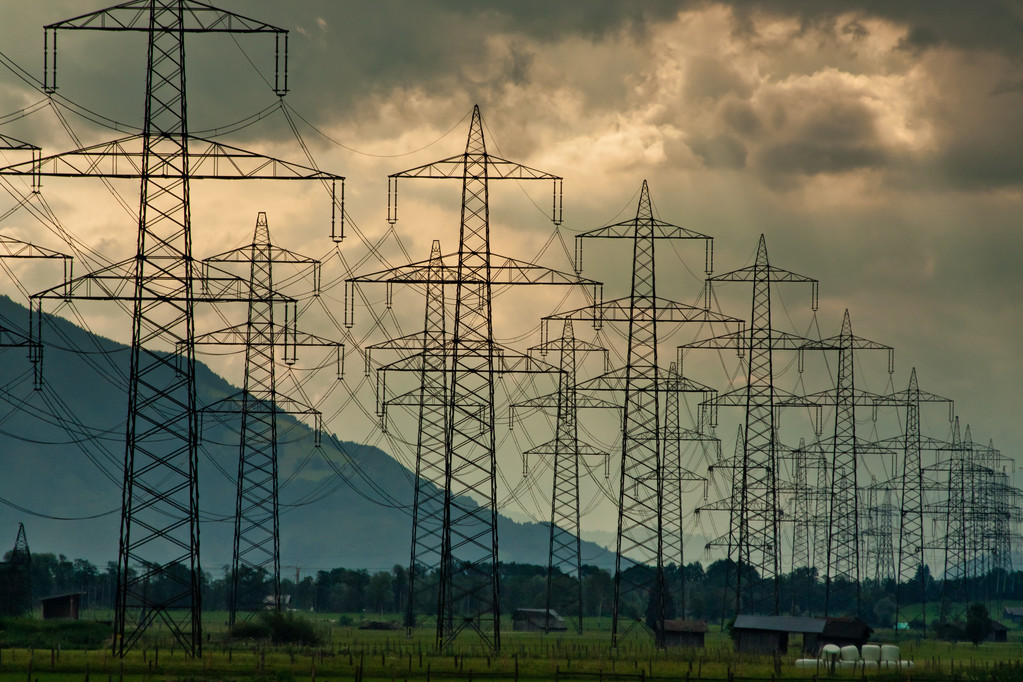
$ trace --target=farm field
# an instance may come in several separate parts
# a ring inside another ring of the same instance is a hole
[[[609,619],[585,623],[590,632],[549,635],[512,631],[510,621],[502,632],[502,652],[491,655],[473,633],[463,633],[449,651],[436,652],[430,630],[423,628],[408,639],[402,630],[359,630],[360,614],[307,614],[323,641],[315,646],[274,645],[228,639],[225,613],[210,613],[206,619],[203,658],[188,659],[167,640],[161,640],[160,630],[122,660],[112,656],[106,647],[83,650],[61,642],[59,631],[50,632],[47,646],[9,648],[15,626],[8,623],[0,634],[0,681],[35,682],[69,680],[133,682],[143,680],[279,680],[288,682],[310,680],[398,681],[485,680],[616,680],[646,682],[650,680],[750,680],[852,678],[935,680],[1023,680],[1023,630],[1012,629],[1007,643],[986,642],[977,647],[967,642],[953,643],[902,636],[897,641],[891,630],[875,632],[872,642],[900,644],[902,658],[913,662],[912,669],[869,674],[795,668],[795,659],[801,658],[799,637],[792,637],[787,655],[778,658],[735,654],[728,635],[712,625],[705,648],[656,650],[647,634],[637,633],[624,639],[614,653],[610,650]]]

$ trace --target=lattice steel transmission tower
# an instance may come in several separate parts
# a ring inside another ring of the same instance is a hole
[[[784,392],[774,385],[773,351],[777,349],[800,350],[809,340],[772,329],[771,316],[771,285],[775,283],[810,283],[812,287],[812,309],[817,309],[817,280],[772,266],[769,262],[765,238],[761,234],[754,265],[707,279],[709,285],[714,282],[753,282],[753,298],[750,330],[688,344],[682,348],[731,348],[748,353],[747,382],[744,388],[719,395],[715,400],[714,411],[720,405],[744,407],[746,413],[741,458],[731,466],[735,466],[729,535],[717,542],[726,546],[736,569],[735,602],[736,613],[765,611],[776,615],[779,611],[778,581],[781,565],[781,543],[778,490],[778,444],[776,436],[775,409],[780,406],[812,406],[808,401]],[[744,581],[754,583],[744,587]]]
[[[955,417],[951,442],[948,450],[946,499],[939,509],[944,518],[944,529],[941,541],[944,547],[944,568],[941,595],[942,602],[939,617],[940,622],[945,623],[950,616],[951,601],[963,602],[967,592],[966,587],[970,557],[968,553],[969,526],[967,515],[973,492],[967,485],[968,462],[972,445],[968,426],[965,441],[961,435],[959,418]]]
[[[851,592],[855,605],[852,615],[860,616],[861,588],[860,563],[860,541],[857,469],[858,460],[866,449],[875,449],[873,445],[864,445],[856,437],[856,406],[861,405],[875,406],[878,396],[855,389],[854,350],[884,350],[888,352],[888,373],[893,373],[893,349],[889,346],[853,335],[850,316],[847,309],[844,314],[840,333],[836,336],[808,343],[803,350],[837,351],[839,356],[835,389],[807,397],[814,403],[834,406],[835,413],[827,496],[827,553],[824,616],[832,615],[833,592],[838,601],[848,601]]]
[[[895,514],[895,507],[892,497],[893,489],[886,483],[879,483],[873,477],[871,484],[862,491],[866,499],[861,506],[862,510],[861,517],[864,521],[861,531],[864,553],[863,568],[861,575],[864,581],[872,581],[879,585],[895,580],[895,556],[893,538],[895,534],[894,518]]]
[[[195,0],[135,0],[46,26],[45,88],[56,89],[56,34],[62,30],[138,31],[147,35],[147,72],[143,133],[0,170],[6,175],[120,178],[141,180],[136,256],[32,296],[40,306],[43,299],[128,301],[133,305],[125,458],[113,648],[122,657],[152,625],[161,621],[189,656],[200,655],[202,646],[198,508],[198,423],[195,387],[194,308],[198,302],[247,302],[246,281],[231,276],[202,281],[192,254],[190,181],[197,179],[270,179],[313,180],[335,184],[344,178],[189,135],[185,83],[185,35],[193,33],[251,33],[273,35],[277,44],[275,92],[282,96],[287,90],[287,31]]]
[[[899,490],[899,537],[897,550],[896,575],[897,586],[895,622],[899,622],[900,614],[907,602],[907,589],[911,587],[915,579],[919,580],[918,588],[921,599],[921,618],[926,627],[926,547],[924,518],[927,507],[925,496],[926,483],[922,455],[923,449],[936,449],[937,442],[921,433],[921,405],[929,403],[949,403],[949,422],[955,406],[950,399],[920,390],[915,366],[911,371],[907,390],[881,397],[876,400],[877,406],[905,407],[905,427],[902,435],[881,443],[894,448],[901,447],[903,464],[900,477],[895,483]]]
[[[657,365],[657,323],[702,322],[739,323],[737,319],[656,296],[654,253],[657,239],[698,239],[706,241],[706,271],[711,272],[711,237],[654,218],[647,181],[643,180],[636,217],[577,235],[577,256],[581,254],[580,240],[588,238],[626,239],[633,243],[632,283],[630,296],[550,316],[544,320],[589,320],[597,327],[607,321],[626,322],[629,330],[626,366],[580,384],[580,390],[608,390],[624,393],[621,472],[619,499],[612,646],[617,646],[619,638],[645,619],[651,625],[659,644],[662,640],[667,595],[664,577],[664,482],[662,393],[668,388],[667,373]],[[671,389],[713,394],[712,389],[680,377]],[[629,561],[639,566],[627,572]]]
[[[792,549],[791,572],[801,581],[796,589],[801,590],[804,595],[812,595],[817,586],[816,579],[819,566],[826,561],[826,557],[819,561],[821,539],[827,533],[823,521],[826,517],[823,508],[826,503],[826,480],[828,475],[826,459],[819,439],[808,445],[802,437],[797,448],[792,449],[781,447],[778,453],[779,461],[790,462],[791,479],[779,483],[779,491],[788,495],[791,502],[791,510],[786,513],[786,520],[792,524]],[[741,430],[736,441],[741,444],[742,434]]]
[[[0,577],[4,581],[0,588],[0,615],[16,617],[23,616],[32,610],[31,556],[23,523],[19,523],[15,543],[6,560],[0,563]]]
[[[677,567],[678,579],[674,583],[668,582],[668,592],[677,596],[681,617],[685,618],[686,604],[686,593],[684,535],[685,514],[683,501],[685,496],[687,484],[702,484],[705,497],[708,485],[708,478],[695,472],[693,462],[685,461],[683,443],[697,444],[702,451],[709,443],[717,455],[713,461],[720,460],[720,439],[697,430],[682,427],[681,412],[682,394],[686,392],[687,385],[679,374],[677,362],[670,362],[665,387],[665,421],[663,429],[663,530],[664,562],[670,566],[673,562]]]
[[[545,630],[549,632],[554,623],[550,614],[553,609],[568,616],[578,633],[582,634],[582,588],[580,500],[579,492],[580,476],[579,466],[581,456],[604,457],[606,474],[609,454],[578,439],[578,411],[580,407],[616,408],[615,404],[587,395],[579,395],[577,388],[577,363],[579,354],[585,352],[603,352],[606,370],[608,352],[604,347],[576,339],[572,321],[566,319],[561,336],[529,349],[544,356],[557,351],[559,358],[558,390],[554,394],[541,396],[516,404],[512,408],[556,409],[555,439],[525,451],[522,456],[541,455],[553,457],[553,477],[545,599],[546,610]]]
[[[243,346],[245,350],[243,391],[201,409],[208,412],[241,414],[241,421],[229,612],[229,625],[234,625],[239,612],[251,613],[268,609],[279,610],[281,605],[278,479],[278,414],[306,415],[314,418],[318,437],[320,413],[313,407],[278,391],[275,348],[284,348],[283,361],[293,365],[297,360],[297,347],[335,347],[337,354],[337,375],[341,377],[343,344],[297,331],[297,301],[282,295],[275,287],[274,265],[311,271],[314,295],[318,294],[320,262],[274,245],[271,241],[266,212],[258,212],[251,244],[203,259],[204,281],[208,281],[210,269],[228,267],[232,264],[249,265],[247,322],[197,336],[195,345]],[[275,308],[281,304],[285,305],[285,324],[276,319]]]
[[[507,365],[518,365],[523,371],[535,366],[530,358],[502,352],[493,340],[492,289],[495,284],[598,284],[594,282],[515,259],[498,257],[490,251],[489,183],[494,180],[550,180],[554,186],[553,217],[555,224],[561,223],[561,178],[487,153],[479,106],[474,109],[464,153],[389,176],[388,221],[396,223],[397,185],[398,178],[454,179],[462,182],[461,218],[456,266],[444,264],[442,279],[454,289],[454,312],[449,340],[445,342],[446,399],[444,425],[445,468],[443,481],[444,503],[439,570],[438,645],[447,646],[464,628],[474,629],[493,650],[500,649],[495,418],[494,395],[497,372],[514,370]],[[420,262],[350,279],[350,282],[428,283],[431,262]],[[351,320],[351,311],[346,306],[346,322]]]

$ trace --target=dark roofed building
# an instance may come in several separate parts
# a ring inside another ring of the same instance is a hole
[[[805,653],[816,654],[826,644],[861,646],[868,641],[873,631],[866,623],[857,618],[827,618],[738,615],[733,626],[733,633],[736,651],[752,653],[786,653],[788,646],[788,635],[799,634],[803,637],[802,648]]]
[[[740,614],[736,618],[732,628],[735,649],[740,652],[770,654],[787,652],[790,633],[800,633],[804,635],[804,649],[808,633],[815,636],[822,633],[826,621],[822,618],[748,615]]]
[[[1003,607],[1003,618],[1007,619],[1017,624],[1023,622],[1023,607]]]
[[[676,619],[664,621],[664,646],[669,647],[682,647],[703,648],[705,644],[705,636],[708,630],[706,621]]]
[[[1008,628],[1000,622],[992,620],[992,631],[985,641],[1000,642],[1007,642]]]
[[[521,608],[514,611],[512,617],[514,631],[567,631],[567,626],[563,618],[554,610]]]
[[[817,637],[816,641],[812,643],[804,636],[804,652],[816,653],[826,644],[834,644],[840,647],[850,645],[860,647],[870,640],[873,629],[860,619],[852,617],[834,617],[825,619],[825,625],[823,630]]]
[[[65,619],[78,620],[80,616],[80,608],[81,598],[86,593],[76,592],[51,596],[47,598],[41,599],[42,609],[42,616],[44,620],[55,619]]]

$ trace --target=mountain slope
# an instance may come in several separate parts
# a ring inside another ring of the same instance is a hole
[[[24,348],[0,348],[0,442],[0,503],[0,551],[7,545],[2,534],[8,528],[12,544],[19,520],[25,522],[32,552],[56,552],[102,565],[116,560],[124,444],[125,389],[129,354],[126,346],[89,333],[59,317],[47,316],[44,325],[44,389],[33,391],[32,370]],[[309,427],[289,416],[280,416],[281,543],[282,565],[310,570],[338,567],[384,570],[409,561],[413,473],[380,449],[325,436],[318,448]],[[238,449],[238,417],[204,418],[200,468],[201,557],[204,570],[218,572],[230,562]],[[515,522],[503,516],[499,519],[500,560],[546,565],[548,529],[545,524]],[[196,369],[198,404],[209,404],[239,391],[199,362]],[[0,323],[9,328],[25,328],[28,310],[0,296]],[[613,567],[613,553],[592,543],[582,542],[587,563]]]

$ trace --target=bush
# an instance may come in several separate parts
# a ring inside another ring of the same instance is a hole
[[[21,648],[34,648],[93,649],[100,648],[109,644],[112,633],[111,624],[92,621],[42,621],[25,618],[5,618],[0,621],[0,641],[4,647]]]
[[[232,627],[230,635],[233,639],[244,639],[267,640],[274,644],[291,644],[312,645],[319,644],[321,640],[313,623],[290,612],[269,611],[260,613],[257,620],[238,622]]]

